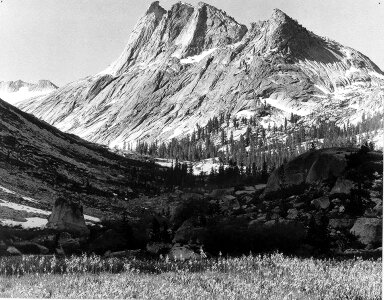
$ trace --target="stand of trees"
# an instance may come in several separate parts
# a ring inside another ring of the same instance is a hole
[[[136,149],[138,153],[155,157],[194,162],[205,159],[218,157],[221,165],[218,171],[212,170],[208,177],[210,183],[219,183],[225,181],[226,176],[233,178],[257,178],[259,182],[264,180],[270,172],[283,163],[307,151],[318,148],[341,147],[355,147],[370,139],[371,133],[383,128],[383,113],[376,113],[368,117],[363,114],[362,121],[356,124],[347,123],[340,127],[333,121],[324,121],[318,120],[310,127],[305,127],[298,116],[292,114],[289,120],[285,119],[284,124],[279,127],[275,124],[266,129],[258,123],[258,115],[248,118],[232,118],[227,114],[222,114],[209,120],[205,127],[197,125],[193,133],[179,140],[174,138],[168,143],[150,143],[138,141]],[[183,184],[180,180],[188,181],[186,174],[192,174],[192,166],[179,166],[177,162],[173,169],[177,182]],[[233,126],[231,131],[228,130],[230,122]],[[267,103],[263,105],[264,109],[268,109]],[[374,148],[372,141],[369,147]],[[223,165],[229,166],[227,171]],[[236,139],[233,134],[237,134]]]

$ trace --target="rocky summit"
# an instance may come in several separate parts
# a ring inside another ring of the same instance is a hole
[[[316,35],[276,8],[268,20],[256,22],[247,28],[219,9],[201,2],[195,6],[179,2],[166,11],[157,1],[152,4],[133,30],[126,47],[118,59],[102,72],[73,82],[49,94],[19,104],[20,108],[35,115],[63,131],[75,134],[90,141],[122,148],[126,143],[134,145],[139,141],[167,141],[175,137],[182,137],[191,132],[199,125],[206,125],[209,119],[224,113],[234,116],[252,116],[261,108],[256,104],[263,103],[270,105],[273,109],[261,118],[261,124],[267,128],[270,124],[279,126],[292,114],[300,116],[305,124],[310,126],[314,120],[331,120],[340,126],[349,121],[355,123],[361,120],[363,114],[367,115],[382,108],[384,91],[384,74],[370,59],[359,52],[329,39]]]
[[[31,83],[25,82],[21,80],[15,81],[0,81],[0,97],[4,100],[12,104],[18,103],[24,100],[31,98],[49,94],[51,92],[59,88],[49,80],[40,80],[36,83]]]

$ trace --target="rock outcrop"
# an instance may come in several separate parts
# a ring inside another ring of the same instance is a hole
[[[346,156],[357,151],[353,149],[324,149],[320,150],[310,151],[299,156],[288,163],[282,166],[272,173],[268,180],[264,195],[280,190],[282,187],[287,188],[304,184],[318,183],[330,179],[339,177],[347,167],[347,161]]]
[[[377,245],[375,246],[381,245],[382,241],[382,228],[383,224],[382,219],[374,218],[363,218],[356,219],[356,221],[350,231],[354,235],[355,235],[362,244],[369,246]]]
[[[54,230],[76,233],[76,234],[85,235],[89,234],[89,230],[86,226],[83,213],[83,209],[81,205],[70,200],[62,198],[58,198],[55,203],[51,214],[48,219],[47,228],[56,229]]]

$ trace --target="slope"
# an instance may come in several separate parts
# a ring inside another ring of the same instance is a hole
[[[55,200],[60,196],[81,201],[87,214],[98,217],[112,215],[121,212],[121,208],[126,200],[136,196],[140,193],[147,194],[158,192],[162,185],[163,179],[161,171],[153,165],[138,161],[131,160],[110,152],[105,148],[85,141],[73,135],[63,133],[50,125],[37,119],[33,116],[23,112],[0,99],[0,199],[1,212],[0,219],[4,219],[6,214],[12,221],[22,218],[26,211],[40,215],[50,210]]]

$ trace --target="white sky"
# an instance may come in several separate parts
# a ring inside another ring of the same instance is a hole
[[[123,50],[133,26],[144,13],[152,1],[144,0],[3,0],[0,4],[0,81],[21,79],[30,82],[35,82],[41,79],[48,79],[58,85],[62,85],[88,75],[92,75],[102,70],[115,60]],[[384,0],[231,0],[205,0],[209,3],[225,11],[239,22],[248,26],[251,22],[270,18],[273,8],[279,8],[310,30],[319,35],[328,37],[360,51],[369,57],[383,70],[384,66]],[[159,3],[168,10],[176,1],[164,0]],[[195,5],[196,0],[185,1]]]

